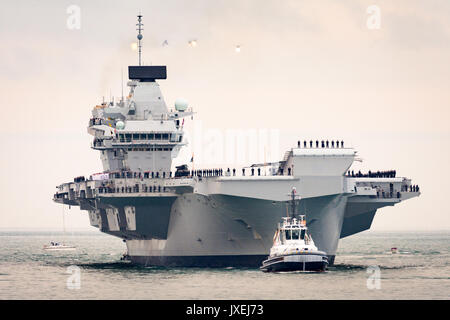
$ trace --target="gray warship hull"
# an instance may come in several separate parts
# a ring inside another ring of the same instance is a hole
[[[283,192],[294,186],[304,195],[299,204],[299,210],[307,213],[307,224],[317,247],[327,253],[329,265],[333,265],[338,245],[338,239],[369,229],[377,209],[395,204],[418,195],[418,192],[395,191],[395,197],[388,194],[381,196],[374,192],[376,187],[390,186],[397,190],[407,190],[406,185],[410,181],[404,178],[388,178],[310,177],[278,176],[256,177],[225,177],[169,179],[141,179],[122,181],[131,185],[140,184],[170,184],[172,190],[164,192],[145,192],[145,187],[129,192],[99,192],[96,181],[66,184],[55,197],[55,201],[71,205],[78,205],[89,212],[90,223],[105,233],[124,239],[128,255],[133,263],[149,266],[212,267],[259,267],[268,255],[277,223],[286,213],[288,202]],[[341,193],[333,193],[333,184]],[[369,184],[373,187],[357,187]],[[215,192],[207,194],[207,190]]]

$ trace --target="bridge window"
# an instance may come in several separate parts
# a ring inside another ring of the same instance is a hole
[[[292,230],[292,239],[294,240],[298,240],[299,238],[299,230]]]
[[[291,230],[285,230],[285,236],[286,240],[291,240]]]
[[[140,140],[147,140],[147,134],[140,134]]]
[[[155,135],[155,139],[157,140],[161,140],[161,134],[157,133]]]
[[[149,134],[148,135],[148,139],[150,140],[154,140],[154,138],[155,138],[153,133]]]
[[[169,135],[167,134],[162,134],[162,139],[164,140],[168,140],[169,139]]]
[[[304,240],[305,236],[305,234],[306,230],[304,229],[301,230],[300,239],[303,240]]]
[[[133,134],[133,140],[139,140],[139,134]]]

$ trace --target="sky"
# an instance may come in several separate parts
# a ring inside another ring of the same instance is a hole
[[[0,16],[0,79],[2,114],[0,141],[2,147],[0,191],[0,228],[19,228],[62,229],[62,211],[65,209],[67,229],[90,229],[87,213],[53,203],[52,198],[57,186],[78,176],[102,171],[99,153],[89,148],[92,138],[86,130],[92,107],[104,98],[121,95],[121,76],[126,77],[127,66],[137,64],[137,54],[131,46],[136,36],[136,15],[140,12],[144,16],[143,63],[168,66],[168,79],[159,82],[169,109],[178,97],[186,98],[197,113],[185,126],[190,130],[200,123],[204,130],[274,130],[279,132],[279,158],[299,140],[322,139],[341,139],[357,150],[362,162],[356,162],[351,169],[367,171],[396,169],[397,175],[408,177],[421,188],[421,196],[378,211],[371,230],[378,231],[450,230],[450,209],[446,199],[450,177],[450,1],[393,0],[349,1],[314,0],[140,1],[2,1]],[[79,29],[67,26],[73,16],[72,5],[80,9]],[[367,8],[374,5],[379,9],[379,28],[373,25],[374,13]],[[195,39],[198,46],[192,47],[187,43]]]

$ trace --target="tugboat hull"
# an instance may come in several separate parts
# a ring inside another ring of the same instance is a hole
[[[272,272],[295,271],[325,271],[328,265],[328,260],[326,254],[323,252],[319,252],[317,253],[303,253],[272,257],[264,261],[260,269],[265,272]]]

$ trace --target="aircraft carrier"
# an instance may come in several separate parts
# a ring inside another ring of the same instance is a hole
[[[94,137],[91,148],[99,151],[104,171],[85,177],[77,177],[72,181],[59,185],[53,199],[57,203],[79,207],[88,212],[91,225],[103,232],[124,239],[131,262],[147,265],[204,267],[259,267],[269,253],[277,224],[285,214],[290,192],[294,186],[300,196],[299,211],[307,214],[307,225],[318,249],[327,253],[331,265],[334,261],[339,239],[369,229],[378,209],[396,204],[419,195],[419,188],[411,183],[410,179],[396,176],[395,171],[383,172],[356,173],[349,171],[357,155],[356,150],[345,146],[343,141],[300,141],[275,164],[271,164],[270,176],[261,174],[258,166],[237,171],[225,169],[192,169],[187,165],[172,169],[172,160],[177,157],[181,148],[185,146],[184,118],[193,116],[193,112],[183,100],[176,101],[174,110],[169,111],[156,80],[167,79],[166,66],[141,66],[142,16],[138,16],[139,65],[128,68],[130,94],[116,102],[101,103],[93,108],[87,132]]]

